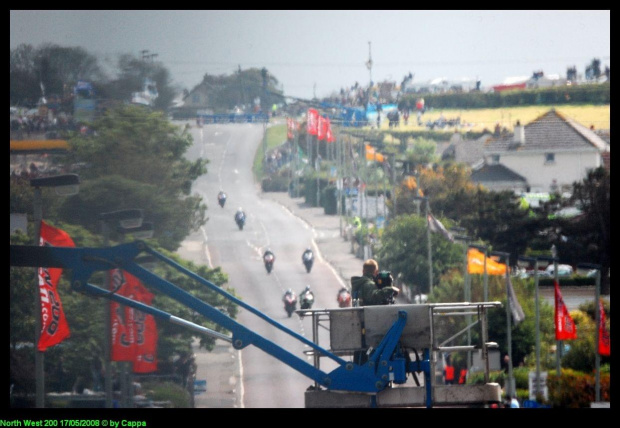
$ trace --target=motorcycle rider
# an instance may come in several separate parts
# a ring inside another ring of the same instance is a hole
[[[314,295],[312,291],[311,290],[309,285],[308,284],[300,294],[301,304],[302,309],[310,309],[312,306],[314,299]],[[307,299],[309,295],[310,299]]]
[[[309,247],[303,252],[302,257],[302,261],[304,265],[305,265],[308,272],[309,272],[312,266],[313,262],[313,254],[312,250]]]
[[[245,214],[241,207],[240,206],[235,214],[235,221],[238,223],[245,220]]]
[[[351,295],[348,289],[344,286],[338,291],[337,298],[338,304],[340,308],[346,307],[350,307],[351,305]]]
[[[292,311],[287,308],[287,304],[293,306],[292,310],[294,310],[296,305],[297,299],[297,297],[294,291],[290,288],[288,289],[287,289],[282,298],[283,303],[284,301],[285,309],[289,313],[289,317]],[[290,302],[289,304],[289,300],[290,298]]]
[[[378,263],[373,259],[367,259],[363,265],[363,276],[351,276],[352,294],[355,303],[357,300],[357,306],[365,306],[386,304],[392,297],[398,295],[399,289],[391,285],[383,288],[378,288],[375,281],[375,277],[379,271]]]
[[[226,193],[224,191],[220,190],[217,196],[218,202],[222,207],[223,207],[227,197]]]
[[[283,301],[286,301],[286,297],[289,296],[297,297],[294,291],[290,288],[286,290],[283,297]]]
[[[275,254],[268,248],[267,248],[262,257],[265,264],[270,263],[274,263],[275,261]]]

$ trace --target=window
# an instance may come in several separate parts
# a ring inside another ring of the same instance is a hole
[[[545,156],[545,164],[548,164],[555,163],[555,157],[554,153],[546,153]]]
[[[498,164],[500,160],[500,155],[496,154],[492,155],[491,156],[491,162],[494,164]]]

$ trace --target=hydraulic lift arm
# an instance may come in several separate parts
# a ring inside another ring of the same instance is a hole
[[[54,267],[72,270],[71,285],[74,290],[99,297],[108,298],[157,317],[231,342],[235,349],[242,349],[252,344],[328,389],[346,391],[375,393],[384,389],[391,380],[386,363],[394,351],[406,320],[406,312],[399,313],[399,318],[372,355],[369,363],[360,366],[346,361],[286,327],[214,284],[197,275],[140,241],[106,248],[43,247],[10,245],[10,266],[37,267]],[[339,367],[328,373],[324,372],[240,324],[222,312],[137,264],[136,259],[142,252],[151,255],[256,315],[281,330],[308,345],[321,355],[337,362]],[[103,289],[87,282],[96,271],[106,271],[115,268],[123,269],[150,286],[194,310],[213,322],[232,332],[230,337],[174,316],[163,311]],[[404,373],[404,361],[396,371]]]

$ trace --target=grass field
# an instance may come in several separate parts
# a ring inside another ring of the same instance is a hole
[[[515,123],[519,120],[522,125],[526,125],[538,117],[545,114],[554,106],[537,106],[491,109],[474,109],[468,110],[454,109],[437,109],[429,110],[420,117],[424,126],[418,126],[415,112],[409,116],[409,124],[405,126],[401,116],[401,126],[395,130],[420,130],[427,129],[424,125],[429,121],[433,122],[443,115],[447,120],[460,118],[460,131],[481,131],[485,128],[492,132],[498,122],[501,128],[505,128],[512,132]],[[593,125],[595,129],[610,129],[610,105],[585,105],[583,106],[563,106],[555,108],[559,113],[587,127]],[[388,120],[382,120],[381,130],[388,129]],[[454,126],[450,128],[443,128],[448,132],[455,132]]]

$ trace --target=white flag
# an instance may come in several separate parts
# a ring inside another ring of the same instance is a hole
[[[427,215],[428,226],[431,232],[436,233],[440,233],[447,239],[454,244],[454,238],[451,233],[447,230],[441,222],[435,218],[431,213]]]
[[[514,323],[515,327],[517,325],[525,319],[525,315],[521,306],[517,298],[515,293],[509,275],[507,277],[508,298],[509,302]]]

